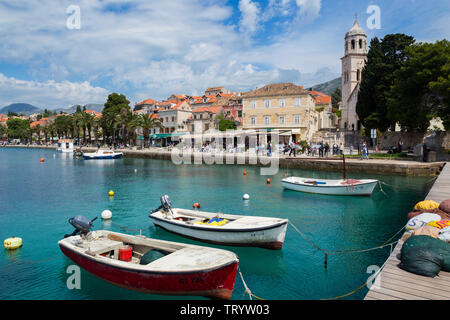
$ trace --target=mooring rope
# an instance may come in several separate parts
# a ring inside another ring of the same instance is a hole
[[[363,285],[356,289],[346,294],[331,298],[323,299],[320,300],[335,300],[343,298],[351,295],[355,293],[363,288],[368,284],[369,280],[369,278]],[[387,263],[387,259],[382,266],[376,271],[373,277],[373,278],[375,281],[378,276],[378,275]]]
[[[405,228],[404,226],[391,237],[389,239],[379,246],[374,247],[365,249],[361,249],[339,250],[327,250],[323,249],[310,240],[290,221],[289,222],[289,223],[297,232],[303,239],[309,243],[315,248],[320,251],[324,253],[325,257],[325,268],[327,265],[328,254],[335,255],[347,254],[360,253],[367,252],[380,249],[389,246],[393,247],[392,246],[398,242],[398,240],[390,243],[387,243],[390,241],[396,236]]]
[[[249,296],[249,299],[252,300],[252,296],[258,299],[259,300],[264,300],[264,299],[257,296],[253,294],[249,288],[248,287],[244,279],[239,267],[238,268],[238,272],[240,276],[242,281],[245,288],[244,294],[243,294],[244,296],[246,292]]]

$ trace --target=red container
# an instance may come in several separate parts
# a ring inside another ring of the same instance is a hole
[[[130,262],[132,257],[132,249],[134,249],[130,246],[124,246],[120,248],[119,249],[119,258],[121,261]]]

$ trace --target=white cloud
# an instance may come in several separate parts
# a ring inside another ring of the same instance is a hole
[[[240,0],[238,6],[241,13],[240,29],[241,31],[249,34],[254,33],[258,29],[259,17],[261,9],[257,3],[250,0]]]
[[[29,103],[41,108],[69,107],[75,104],[105,103],[108,93],[107,89],[92,86],[89,82],[74,82],[64,81],[58,82],[51,80],[45,82],[27,81],[7,77],[0,72],[0,106],[5,106],[12,103],[19,102],[24,102]]]
[[[296,0],[296,3],[299,9],[298,8],[297,19],[303,24],[308,24],[315,20],[320,14],[321,4],[321,0]]]
[[[1,102],[17,101],[58,106],[102,102],[107,89],[111,92],[131,93],[130,101],[139,100],[147,91],[148,97],[165,98],[172,93],[201,93],[205,88],[216,85],[224,85],[235,90],[245,90],[273,81],[303,81],[307,74],[314,75],[316,70],[323,67],[331,67],[330,80],[334,75],[334,67],[339,64],[339,55],[335,54],[337,46],[341,50],[341,42],[336,46],[329,45],[330,40],[323,36],[321,40],[317,35],[320,31],[314,32],[314,37],[304,38],[287,34],[257,46],[245,40],[262,29],[264,13],[259,2],[248,0],[240,0],[238,5],[240,21],[233,25],[228,19],[233,15],[233,8],[222,1],[182,0],[160,1],[78,0],[76,4],[81,8],[81,29],[70,30],[66,28],[66,9],[71,3],[67,1],[42,0],[38,2],[25,0],[0,0],[0,60],[4,63],[22,63],[34,81],[25,81],[29,86],[28,90],[18,82],[12,83],[13,78],[0,82]],[[314,20],[320,13],[321,0],[270,0],[276,15],[296,15]],[[111,6],[125,6],[120,13],[107,9]],[[101,83],[103,88],[96,87],[91,83]],[[83,78],[89,82],[76,82]]]

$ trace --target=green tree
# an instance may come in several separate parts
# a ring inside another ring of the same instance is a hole
[[[148,148],[148,142],[150,130],[153,128],[163,128],[163,126],[159,119],[148,114],[140,114],[138,120],[139,126],[143,128],[144,146]]]
[[[29,139],[31,130],[30,129],[30,124],[29,120],[26,120],[18,118],[9,118],[6,123],[8,128],[8,135],[11,139],[12,138],[24,140]]]
[[[219,126],[219,130],[221,131],[225,131],[231,129],[231,130],[235,130],[236,129],[236,125],[234,120],[230,118],[225,117],[223,114],[219,114],[221,115],[218,115],[217,119]]]
[[[339,103],[342,99],[342,93],[340,88],[336,88],[336,90],[332,93],[331,98],[331,103],[333,108],[337,108],[339,107]]]
[[[360,86],[356,108],[357,113],[362,125],[367,128],[374,129],[379,129],[384,132],[395,124],[395,120],[389,117],[387,103],[390,92],[390,87],[395,81],[394,72],[402,66],[406,58],[405,50],[412,45],[415,41],[413,37],[403,34],[387,34],[381,41],[376,37],[372,39],[367,58],[367,62],[362,72],[362,79]],[[370,130],[366,130],[366,134],[370,134]]]
[[[389,114],[391,118],[398,122],[402,128],[411,131],[424,132],[429,128],[431,118],[439,117],[442,119],[446,129],[450,129],[450,109],[449,105],[450,89],[449,83],[450,59],[450,42],[446,40],[442,40],[435,43],[420,43],[412,46],[406,50],[407,58],[403,66],[395,72],[395,81],[392,85],[390,91],[390,97],[388,101]]]

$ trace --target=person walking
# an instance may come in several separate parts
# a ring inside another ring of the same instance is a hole
[[[294,142],[292,140],[289,145],[290,147],[290,151],[289,155],[290,157],[293,152],[294,156],[295,158],[296,156],[296,146]]]
[[[353,146],[351,144],[349,148],[350,155],[352,155],[353,150]]]
[[[267,150],[268,150],[267,154],[270,158],[272,154],[272,151],[271,142],[269,141],[267,145]]]
[[[366,157],[368,161],[369,159],[368,154],[368,150],[366,144],[364,144],[363,147],[363,152],[362,156],[360,160],[364,160],[364,157]]]

